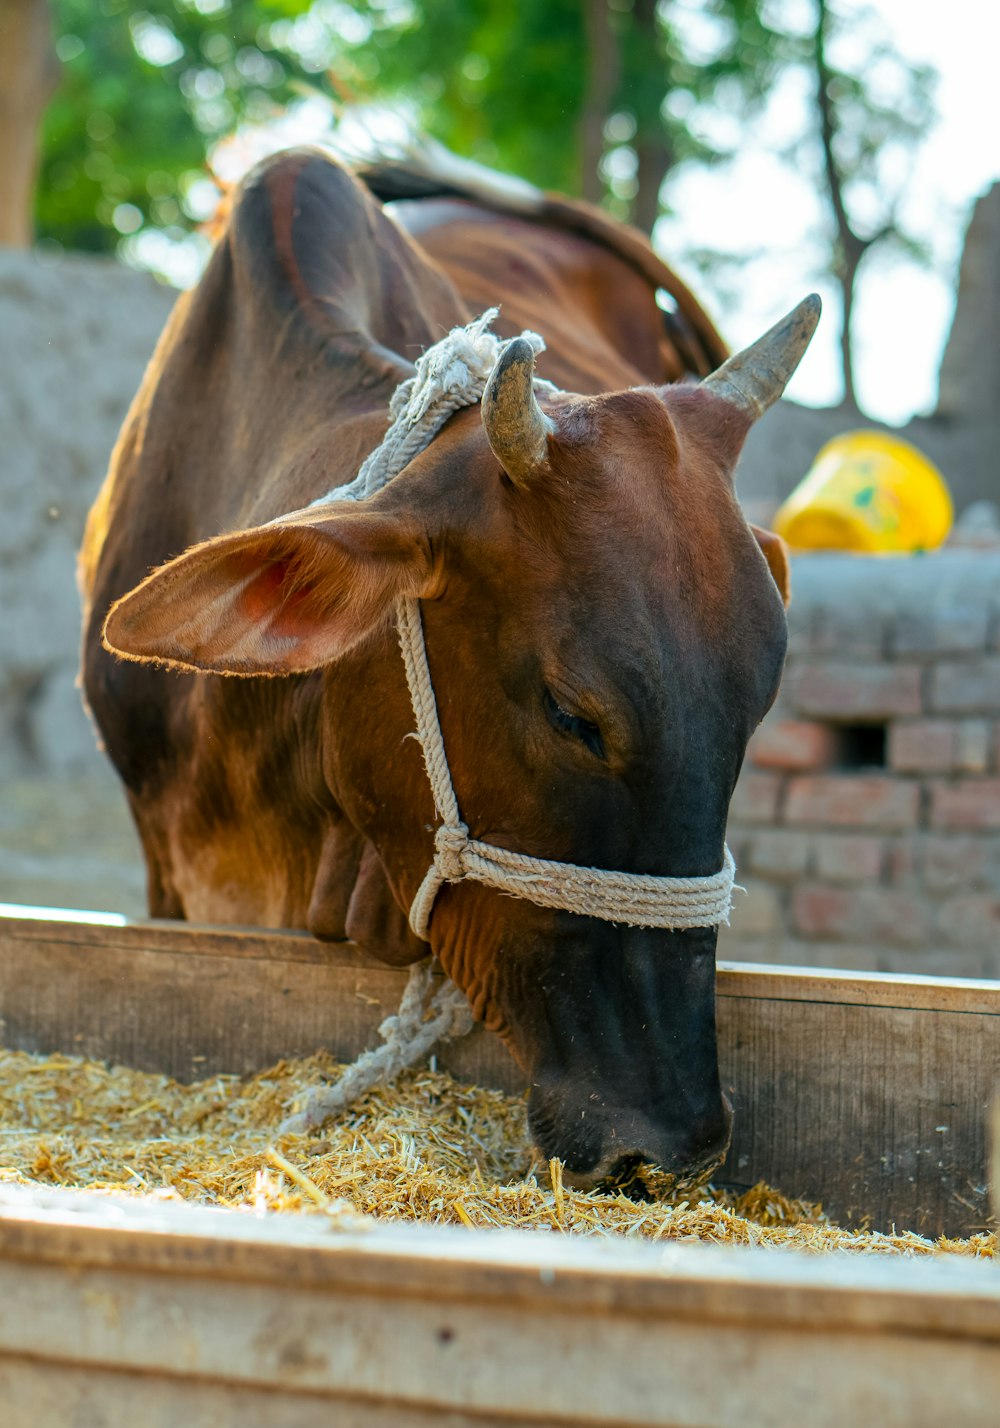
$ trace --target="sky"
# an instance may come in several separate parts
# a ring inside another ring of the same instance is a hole
[[[935,97],[938,118],[915,154],[900,212],[911,229],[929,244],[931,262],[926,268],[909,259],[873,254],[861,271],[854,324],[856,383],[860,405],[869,416],[898,425],[935,407],[939,364],[951,322],[962,241],[975,199],[1000,177],[1000,87],[995,74],[1000,42],[1000,0],[839,0],[838,11],[875,9],[903,57],[933,66],[940,75]],[[701,296],[734,349],[751,342],[810,290],[820,290],[827,311],[810,351],[788,389],[789,397],[810,405],[833,405],[843,396],[839,360],[839,298],[835,283],[818,278],[823,261],[816,235],[822,212],[814,189],[773,153],[809,123],[807,93],[792,75],[775,90],[762,116],[737,131],[737,157],[718,168],[686,171],[670,178],[664,191],[671,213],[659,222],[654,237],[659,249]],[[329,108],[307,101],[274,125],[268,134],[244,135],[220,156],[219,169],[231,180],[265,151],[291,143],[320,141],[329,134]],[[149,265],[168,269],[182,285],[195,280],[205,252],[195,243],[171,254],[166,240],[152,233],[140,235]],[[749,255],[719,283],[702,274],[685,256],[694,249],[722,247]],[[699,0],[679,0],[688,7],[693,25],[705,24]],[[206,194],[206,213],[214,207],[214,191]]]

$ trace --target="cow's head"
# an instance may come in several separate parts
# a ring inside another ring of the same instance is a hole
[[[324,725],[316,753],[336,800],[373,849],[400,909],[407,910],[431,860],[435,815],[419,749],[391,616],[398,596],[419,597],[448,759],[461,811],[473,837],[545,859],[653,875],[707,875],[721,867],[728,805],[749,737],[774,699],[784,658],[787,575],[781,543],[747,526],[734,493],[733,472],[750,423],[779,396],[816,327],[819,300],[813,299],[701,384],[643,388],[594,397],[534,396],[532,352],[524,341],[508,346],[479,409],[462,411],[392,483],[366,503],[320,506],[198,546],[162,568],[112,609],[104,637],[112,651],[199,672],[284,675],[324,667]],[[467,882],[443,887],[429,925],[432,948],[480,1017],[503,1036],[530,1079],[530,1122],[540,1148],[585,1184],[636,1158],[689,1174],[715,1163],[727,1147],[731,1116],[718,1076],[714,1006],[715,928],[678,932],[632,928],[549,909]]]

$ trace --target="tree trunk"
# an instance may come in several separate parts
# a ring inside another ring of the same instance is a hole
[[[842,254],[837,273],[841,285],[843,312],[840,347],[845,404],[857,411],[858,406],[856,394],[853,365],[852,321],[857,274],[863,251],[852,251]]]
[[[837,133],[837,118],[830,90],[832,78],[826,54],[826,43],[829,20],[827,0],[817,0],[816,26],[813,43],[821,140],[827,189],[835,226],[837,255],[835,271],[841,287],[843,310],[840,348],[845,402],[856,409],[857,405],[854,379],[852,333],[851,326],[856,278],[859,266],[868,245],[855,232],[851,224],[844,197],[844,181],[834,153]]]
[[[637,158],[637,191],[633,204],[631,219],[634,224],[650,235],[660,212],[659,194],[664,180],[671,166],[671,158],[665,136],[636,140],[635,146]]]
[[[657,0],[635,0],[633,14],[638,46],[635,55],[639,65],[636,109],[637,131],[634,145],[637,161],[637,190],[632,206],[631,221],[645,232],[651,233],[660,211],[659,194],[664,179],[673,161],[660,111],[666,80],[665,64],[661,57],[657,13]]]
[[[39,153],[39,129],[43,113],[58,81],[58,66],[53,47],[48,0],[0,0],[0,244],[27,248],[32,242],[33,223],[32,219],[33,197]]]
[[[584,0],[584,21],[586,40],[587,81],[580,127],[580,191],[585,199],[597,204],[603,195],[604,186],[600,174],[600,163],[604,149],[604,129],[619,81],[619,60],[615,33],[611,23],[608,0]]]

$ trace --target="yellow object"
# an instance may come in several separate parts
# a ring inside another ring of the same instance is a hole
[[[949,535],[955,514],[950,492],[940,472],[919,450],[899,438],[878,432],[861,430],[842,434],[823,446],[810,471],[781,506],[772,526],[791,546],[801,549],[839,549],[874,554],[907,554],[938,548]]]

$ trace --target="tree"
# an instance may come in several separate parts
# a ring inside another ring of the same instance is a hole
[[[634,192],[626,216],[650,234],[662,208],[662,187],[669,173],[682,164],[715,165],[733,156],[739,139],[723,139],[692,122],[695,115],[723,105],[747,123],[766,98],[775,69],[770,30],[762,17],[761,0],[707,0],[697,13],[674,0],[616,0],[620,76],[615,111],[607,130],[613,135],[623,117],[634,132],[628,144],[634,155]]]
[[[408,96],[421,126],[458,152],[517,173],[538,184],[606,202],[613,211],[650,231],[659,213],[662,181],[673,166],[683,162],[715,163],[730,152],[693,133],[685,117],[691,106],[709,104],[722,85],[736,90],[748,110],[764,98],[772,67],[759,0],[708,0],[704,13],[712,25],[712,46],[694,37],[678,0],[546,0],[545,4],[511,6],[508,0],[438,0],[433,7],[394,9],[377,0],[358,0],[371,25],[371,35],[343,57],[358,64],[363,93]]]
[[[789,145],[790,158],[826,196],[828,260],[843,293],[842,359],[847,400],[855,401],[851,326],[858,282],[872,251],[894,247],[916,255],[920,248],[904,223],[908,158],[930,118],[930,76],[894,57],[871,17],[838,0],[612,0],[556,0],[513,6],[506,0],[295,0],[140,0],[78,0],[52,0],[63,81],[45,116],[36,215],[37,234],[69,246],[110,251],[121,243],[182,243],[217,200],[207,165],[216,143],[242,125],[269,122],[308,93],[325,93],[332,112],[342,100],[392,105],[454,150],[551,188],[584,195],[651,232],[671,177],[692,166],[714,165],[734,155],[777,78],[793,68],[808,76],[815,106]],[[27,241],[26,201],[32,166],[30,135],[52,71],[10,56],[45,57],[44,0],[0,0],[0,62],[22,82],[29,99],[0,107],[0,154],[16,152],[20,161],[0,164],[0,213],[7,213],[6,241]],[[10,16],[23,24],[11,44]],[[722,253],[704,254],[719,272]]]
[[[48,0],[0,0],[0,244],[24,247],[32,241],[31,205],[38,162],[40,120],[58,80],[58,68],[53,47]]]
[[[805,244],[817,254],[815,277],[833,276],[840,290],[843,317],[839,344],[845,401],[856,407],[853,328],[858,289],[873,254],[895,252],[918,262],[928,262],[928,247],[908,222],[907,205],[918,148],[934,119],[934,73],[928,67],[912,64],[895,50],[876,11],[856,0],[763,0],[759,7],[749,3],[741,21],[730,15],[747,43],[764,46],[770,67],[757,65],[765,86],[774,83],[777,101],[768,126],[775,133],[779,114],[787,135],[770,153],[801,177],[804,194],[811,193],[816,213],[815,228]],[[736,302],[756,261],[769,259],[770,249],[727,248],[723,229],[718,237],[684,253],[721,306]],[[696,135],[708,130],[714,140],[725,110],[745,135],[754,100],[724,82],[715,88],[710,102],[693,103],[687,122]],[[786,240],[776,224],[770,241],[780,247]],[[824,322],[835,323],[837,314],[831,310]],[[665,189],[669,207],[671,184]]]
[[[311,81],[324,62],[312,58],[305,40],[296,48],[295,23],[309,10],[309,0],[147,0],[148,10],[126,0],[54,0],[58,55],[62,64],[61,84],[44,118],[43,157],[36,207],[37,234],[69,246],[112,251],[122,238],[148,225],[180,238],[204,215],[196,200],[195,184],[205,176],[206,155],[212,144],[243,121],[261,121],[278,115],[296,92],[295,85]]]
[[[925,249],[900,218],[915,148],[932,124],[934,75],[927,67],[909,65],[889,46],[871,10],[844,16],[826,0],[816,0],[807,61],[813,70],[822,171],[830,217],[830,266],[840,285],[842,297],[841,357],[845,402],[856,407],[852,331],[858,275],[866,258],[877,248],[891,247],[925,259]],[[837,49],[848,52],[838,65],[833,52]]]

